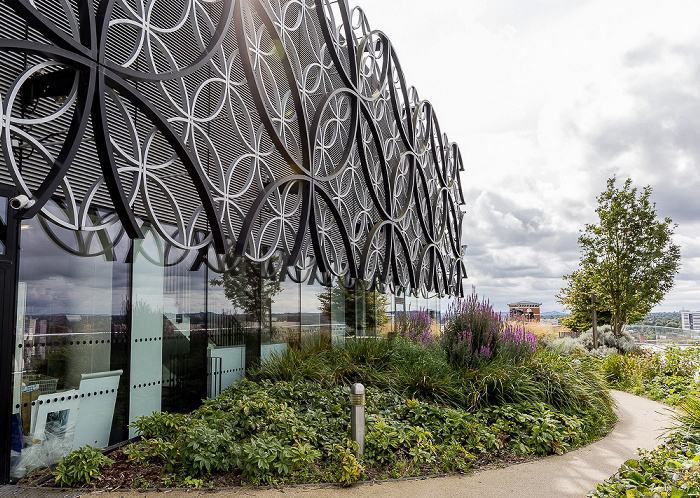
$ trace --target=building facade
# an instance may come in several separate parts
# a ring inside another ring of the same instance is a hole
[[[696,311],[695,312],[682,310],[681,315],[682,329],[687,330],[700,330],[700,312]]]
[[[394,47],[382,32],[371,30],[361,9],[350,9],[345,0],[199,0],[132,3],[121,0],[7,0],[0,4],[0,275],[2,279],[0,354],[0,480],[14,480],[86,443],[104,447],[130,438],[133,419],[159,410],[188,411],[245,375],[246,368],[305,340],[342,341],[376,335],[398,308],[440,310],[440,298],[463,294],[461,155],[442,132],[432,106],[407,85]]]
[[[542,303],[537,303],[532,301],[524,300],[507,305],[509,306],[509,314],[511,318],[525,321],[536,322],[540,322],[540,308]]]

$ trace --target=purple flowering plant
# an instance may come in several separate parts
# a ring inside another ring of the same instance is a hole
[[[488,300],[480,300],[475,292],[472,295],[464,299],[454,301],[448,308],[445,329],[441,338],[441,343],[451,361],[460,365],[472,367],[491,359],[497,350],[497,344],[501,322],[499,314],[494,311]]]
[[[537,347],[537,338],[522,325],[512,325],[503,321],[499,313],[493,311],[492,305],[485,299],[480,300],[475,292],[472,295],[464,299],[454,301],[448,308],[445,329],[440,339],[440,343],[453,363],[472,368],[490,361],[497,356],[512,363],[525,361],[533,356]]]
[[[428,347],[436,342],[431,330],[431,320],[428,312],[423,309],[416,311],[410,311],[400,315],[398,322],[399,334],[414,343],[421,344]]]
[[[536,337],[533,333],[526,330],[523,324],[515,324],[505,323],[500,333],[499,346],[499,355],[503,358],[515,362],[525,361],[530,358],[535,354],[538,342]]]

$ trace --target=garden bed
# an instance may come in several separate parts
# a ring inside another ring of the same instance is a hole
[[[197,487],[207,489],[240,487],[247,485],[242,476],[241,471],[237,469],[230,472],[213,474],[199,479],[191,479],[187,482],[179,482],[176,475],[162,475],[162,465],[154,464],[135,466],[130,463],[127,456],[119,449],[107,455],[116,463],[102,469],[100,477],[81,487],[85,489],[107,491],[122,489],[141,489],[160,490],[173,489],[173,486],[184,488]],[[471,471],[479,471],[505,467],[537,460],[537,456],[509,453],[498,455],[484,454],[475,460]],[[41,469],[22,479],[17,485],[22,486],[36,486],[37,482],[41,482],[40,486],[54,487],[54,479],[51,469]],[[363,481],[375,482],[391,480],[386,471],[369,468],[364,472]],[[418,478],[444,476],[451,474],[432,474],[430,466],[424,465],[421,472],[407,478]],[[311,469],[311,474],[322,475],[320,465]],[[310,482],[295,482],[290,480],[284,483],[288,485],[299,484],[310,484]]]
[[[207,487],[338,482],[347,486],[359,480],[380,480],[460,472],[566,452],[606,435],[614,422],[613,401],[596,363],[558,355],[538,346],[536,338],[525,330],[500,321],[489,305],[472,297],[451,307],[443,335],[433,337],[427,312],[413,313],[398,324],[400,336],[392,340],[354,340],[341,347],[318,343],[290,349],[266,362],[255,372],[187,415],[160,413],[138,418],[132,425],[143,438],[113,454],[112,465],[90,447],[77,450],[63,460],[55,471],[55,483],[69,486],[88,481],[88,486],[101,488],[130,487]],[[350,386],[358,381],[366,387],[366,434],[364,455],[356,458],[357,446],[350,438]]]

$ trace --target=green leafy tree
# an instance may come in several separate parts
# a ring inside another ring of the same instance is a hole
[[[598,222],[586,225],[577,240],[582,251],[578,270],[564,277],[567,285],[556,298],[569,308],[574,317],[590,312],[590,294],[595,291],[600,302],[598,309],[609,312],[614,334],[620,335],[624,324],[638,322],[657,304],[661,302],[665,294],[671,289],[680,265],[680,248],[672,242],[672,237],[676,226],[670,218],[658,219],[655,204],[650,201],[652,189],[649,185],[639,191],[628,178],[619,190],[616,186],[616,180],[613,176],[607,183],[607,188],[598,198]]]
[[[211,284],[215,286],[223,286],[225,297],[229,299],[233,306],[247,315],[251,321],[262,323],[266,315],[265,311],[274,302],[273,297],[282,290],[280,280],[268,278],[262,278],[261,264],[243,260],[232,268],[226,270],[221,277],[212,279]]]
[[[389,299],[387,295],[376,291],[365,290],[360,282],[355,288],[345,288],[339,280],[326,292],[317,295],[320,304],[319,309],[330,322],[333,310],[343,310],[345,323],[348,329],[373,331],[385,324],[389,320],[386,316],[386,311],[389,304]],[[364,308],[364,312],[357,312],[357,307]]]
[[[572,330],[578,332],[586,331],[592,327],[592,315],[591,292],[593,288],[593,276],[590,271],[584,268],[580,268],[571,274],[564,276],[567,286],[561,293],[556,296],[560,303],[564,304],[570,311],[569,316],[562,319],[562,324]],[[598,303],[597,308],[597,323],[602,325],[605,324],[611,324],[612,315],[609,310],[603,309]]]

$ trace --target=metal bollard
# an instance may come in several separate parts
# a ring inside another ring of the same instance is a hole
[[[351,402],[351,438],[358,443],[359,447],[357,454],[361,456],[364,452],[365,440],[365,387],[360,383],[356,383],[351,386],[350,402]]]

